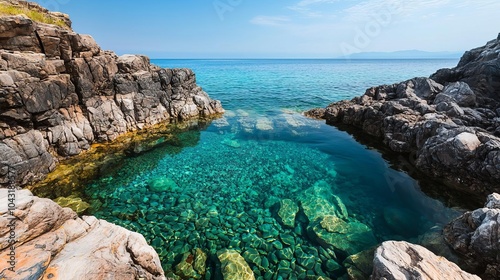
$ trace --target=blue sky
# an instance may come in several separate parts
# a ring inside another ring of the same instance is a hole
[[[70,14],[75,32],[92,35],[104,49],[113,50],[119,54],[130,53],[146,54],[153,58],[329,58],[342,56],[354,52],[413,50],[436,51],[461,51],[480,46],[487,41],[495,38],[500,30],[500,1],[496,0],[306,0],[148,0],[139,1],[106,0],[37,0],[42,6]]]

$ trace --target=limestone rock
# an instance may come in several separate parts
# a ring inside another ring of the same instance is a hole
[[[225,280],[251,280],[255,279],[254,273],[250,268],[244,259],[237,251],[225,249],[217,252],[218,258],[221,263],[222,274],[223,274]]]
[[[385,279],[389,280],[414,279],[425,279],[429,280],[438,279],[471,279],[480,280],[478,276],[470,274],[461,270],[456,264],[450,262],[444,258],[435,255],[423,247],[405,242],[386,241],[376,250],[374,258],[374,267],[371,279]]]
[[[8,267],[2,266],[0,273],[8,279],[26,279],[30,278],[57,279],[85,279],[92,278],[101,279],[105,278],[126,279],[165,279],[163,273],[158,256],[152,247],[147,244],[143,236],[91,216],[80,218],[68,208],[62,208],[55,203],[48,199],[42,199],[34,196],[27,190],[16,190],[15,210],[11,213],[4,202],[0,207],[0,261],[5,264],[9,258],[9,240],[11,217],[15,218],[15,234],[18,241],[16,245],[16,259],[15,272],[7,270]],[[0,200],[7,201],[8,189],[0,189]]]

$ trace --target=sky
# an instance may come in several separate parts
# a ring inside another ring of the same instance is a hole
[[[404,50],[441,51],[461,52],[484,44],[497,36],[500,31],[500,1],[496,0],[160,0],[125,1],[121,0],[36,0],[48,9],[70,14],[75,32],[92,35],[104,50],[112,50],[119,54],[131,53],[144,54],[154,58],[335,58],[359,52],[388,52]]]

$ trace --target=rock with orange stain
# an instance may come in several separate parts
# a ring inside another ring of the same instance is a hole
[[[20,190],[15,192],[15,207],[9,210],[8,203],[0,203],[0,265],[0,279],[165,279],[157,253],[147,243],[143,236],[102,220],[90,216],[79,218],[74,212],[67,208],[62,208],[49,199],[44,199],[33,196],[29,190]],[[0,201],[8,201],[8,189],[0,189]],[[12,248],[11,236],[17,241]]]

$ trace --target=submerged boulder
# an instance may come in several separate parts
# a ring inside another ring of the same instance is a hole
[[[254,280],[255,278],[254,274],[245,260],[237,251],[233,250],[225,249],[217,252],[218,258],[221,263],[221,267],[223,276],[225,280]]]
[[[295,222],[296,214],[298,213],[299,209],[299,208],[295,202],[289,199],[285,199],[280,201],[278,213],[277,214],[279,218],[281,223],[285,226],[292,228],[296,227],[295,226]]]
[[[378,243],[371,228],[364,224],[357,221],[345,221],[335,216],[328,215],[309,226],[309,230],[313,232],[311,235],[315,236],[315,240],[322,246],[326,248],[332,248],[340,252],[345,256],[353,255]]]

